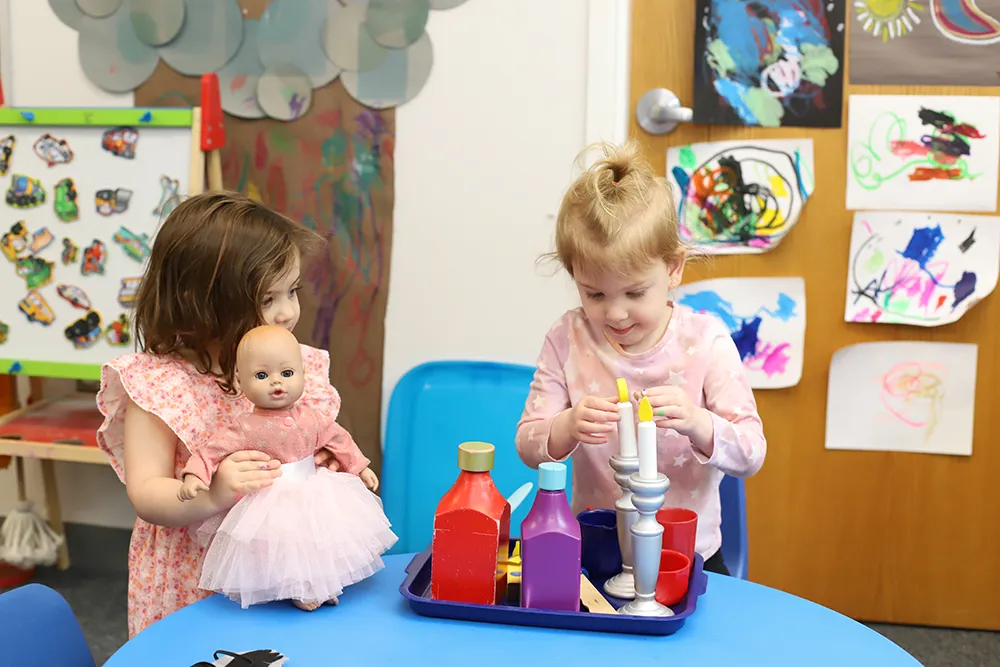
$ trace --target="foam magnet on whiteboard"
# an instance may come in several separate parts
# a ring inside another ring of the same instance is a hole
[[[140,122],[147,123],[151,122],[153,118],[152,114],[151,112],[147,110],[140,118]]]
[[[127,316],[123,313],[114,321],[108,326],[105,332],[105,337],[110,345],[119,346],[125,346],[131,344],[131,339],[129,323]]]
[[[59,284],[56,289],[58,295],[69,303],[74,307],[82,310],[89,311],[92,307],[90,299],[82,289],[73,285]]]
[[[62,241],[63,246],[62,257],[62,261],[64,265],[75,263],[78,257],[79,248],[69,238],[64,237]]]
[[[136,261],[143,262],[150,252],[149,240],[148,236],[144,233],[137,234],[123,226],[113,235],[113,240],[124,250],[125,254]]]
[[[81,275],[100,274],[104,274],[107,255],[106,246],[102,241],[95,239],[90,246],[85,249],[83,260],[81,264]]]
[[[141,283],[141,277],[122,278],[117,298],[119,304],[125,308],[133,308],[139,287]]]
[[[33,122],[35,120],[35,116],[34,112],[28,111],[21,111],[20,114],[23,119],[29,122]]]
[[[0,344],[6,343],[8,339],[9,331],[9,325],[1,321],[0,322]],[[15,362],[13,363],[17,364],[20,362]],[[20,368],[17,369],[20,370]]]
[[[101,318],[98,312],[91,310],[86,315],[75,321],[68,327],[64,331],[66,338],[72,342],[75,348],[80,349],[84,349],[93,345],[100,337],[102,333],[101,322]]]
[[[108,189],[98,190],[95,194],[95,202],[96,210],[100,215],[107,216],[117,213],[124,213],[128,208],[130,200],[132,196],[132,191],[124,188],[119,188],[114,190]]]
[[[22,364],[18,361],[14,361],[8,369],[7,374],[15,374],[21,371],[23,368]]]
[[[51,167],[58,164],[67,164],[73,160],[74,154],[67,140],[63,138],[56,137],[49,133],[45,133],[36,140],[33,147],[35,154],[41,159],[46,162],[48,167]]]
[[[18,308],[27,318],[29,322],[33,322],[48,326],[54,321],[55,317],[54,313],[49,305],[42,295],[37,290],[31,290],[18,304]]]
[[[14,135],[9,135],[0,140],[0,176],[4,176],[7,174],[12,158],[13,151],[16,144],[16,140]]]
[[[139,132],[135,128],[129,127],[117,127],[105,131],[102,136],[102,148],[113,155],[127,159],[133,159],[135,156],[136,145],[139,137]]]

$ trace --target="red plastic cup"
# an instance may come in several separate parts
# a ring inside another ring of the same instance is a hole
[[[662,549],[654,596],[657,602],[666,606],[677,604],[687,592],[689,584],[691,561],[688,557],[677,551],[669,549]]]
[[[664,529],[662,540],[662,549],[675,550],[686,556],[689,560],[693,562],[695,550],[698,514],[687,508],[664,508],[656,512],[656,520]]]

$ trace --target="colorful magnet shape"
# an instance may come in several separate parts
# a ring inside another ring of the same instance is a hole
[[[100,274],[104,274],[107,256],[106,247],[102,241],[95,239],[84,251],[83,260],[81,264],[81,275]]]
[[[119,188],[114,190],[106,189],[97,191],[95,195],[96,209],[99,214],[105,216],[109,216],[116,213],[124,213],[128,208],[129,202],[133,194],[131,190]]]
[[[60,139],[48,133],[47,133],[38,138],[33,146],[35,154],[41,159],[46,162],[49,167],[59,164],[67,164],[73,160],[74,154],[68,143],[65,139]]]
[[[54,269],[54,263],[48,261],[43,258],[36,255],[32,255],[18,260],[16,270],[17,275],[25,279],[26,285],[28,289],[34,289],[42,287],[51,282]]]
[[[80,349],[84,349],[90,347],[101,337],[102,331],[100,314],[95,311],[91,310],[86,315],[75,321],[64,330],[65,337],[72,342],[75,348]]]
[[[16,139],[13,135],[9,135],[0,140],[0,176],[6,176],[9,169],[12,158],[13,151],[16,143]]]
[[[110,129],[104,132],[102,136],[102,148],[115,156],[127,159],[134,159],[139,133],[135,128],[129,127],[120,127]]]
[[[62,241],[63,246],[62,255],[62,261],[64,265],[75,263],[78,257],[79,248],[68,238],[64,237]]]
[[[32,233],[29,249],[31,253],[36,254],[50,245],[54,241],[54,237],[50,231],[45,227],[42,228]]]
[[[39,206],[45,202],[46,194],[39,180],[24,175],[14,174],[11,179],[11,183],[6,193],[6,203],[16,208],[27,209]]]
[[[29,255],[30,251],[28,237],[28,233],[23,221],[19,221],[12,226],[9,231],[0,238],[0,250],[8,260],[15,263],[22,257]]]
[[[161,194],[161,198],[156,208],[154,209],[153,214],[162,217],[169,215],[176,206],[180,203],[179,186],[179,180],[165,175],[160,177]]]
[[[116,346],[125,346],[131,343],[130,325],[127,316],[123,313],[114,321],[109,325],[105,331],[105,335],[109,344]]]
[[[92,306],[90,299],[82,289],[73,285],[59,284],[56,289],[58,295],[69,303],[75,308],[83,310],[90,310]]]
[[[141,277],[122,278],[117,298],[119,304],[125,308],[133,308],[138,290],[141,283]]]
[[[29,322],[33,322],[48,326],[54,321],[55,316],[51,308],[44,298],[39,292],[32,290],[18,304],[18,308],[27,318]]]
[[[8,325],[0,320],[0,344],[6,343],[8,339],[10,329]]]
[[[123,226],[113,235],[113,240],[120,245],[126,254],[131,258],[140,262],[144,261],[150,252],[149,240],[147,234],[135,234]]]
[[[64,178],[57,183],[54,189],[53,199],[54,209],[57,217],[64,222],[71,222],[77,220],[79,216],[79,208],[77,202],[78,195],[75,184],[72,178]]]

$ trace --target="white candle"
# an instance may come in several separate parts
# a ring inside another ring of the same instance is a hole
[[[618,438],[621,457],[637,457],[634,415],[632,405],[629,399],[626,381],[618,377],[617,384],[619,402],[618,407]]]
[[[653,415],[652,409],[647,398],[643,397],[640,402],[639,407],[638,442],[639,477],[644,480],[655,480],[657,476],[656,424],[652,421]]]

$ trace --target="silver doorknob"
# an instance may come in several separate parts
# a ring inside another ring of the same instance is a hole
[[[638,123],[646,132],[656,135],[662,135],[673,131],[680,122],[692,122],[693,114],[691,109],[682,106],[678,97],[670,90],[662,88],[648,90],[638,101],[636,109],[636,118]]]

